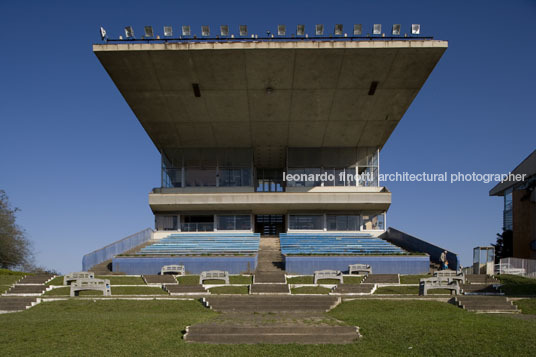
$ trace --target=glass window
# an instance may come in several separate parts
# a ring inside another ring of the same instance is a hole
[[[362,217],[362,229],[365,230],[383,230],[385,229],[384,224],[384,220],[385,218],[384,213],[370,213],[368,214],[363,214]]]
[[[178,230],[178,220],[176,215],[170,216],[172,215],[156,215],[156,229],[159,230]]]
[[[355,231],[359,230],[359,216],[355,215],[327,215],[327,231]]]
[[[250,215],[217,215],[217,230],[251,230],[251,219]]]
[[[187,187],[213,186],[216,186],[216,168],[200,168],[186,167],[185,170],[185,182]]]
[[[504,199],[503,221],[503,229],[506,230],[512,230],[513,228],[512,202],[512,189],[510,189],[505,192]]]
[[[293,177],[292,180],[287,182],[287,186],[292,187],[310,187],[321,186],[320,175],[322,172],[320,168],[288,168],[288,174],[293,175],[298,175],[298,177]]]
[[[323,230],[324,226],[324,215],[289,215],[289,229],[304,230]]]
[[[219,185],[222,186],[234,187],[239,186],[251,186],[251,168],[220,168],[219,173]]]
[[[360,167],[358,168],[359,176],[359,185],[362,186],[379,186],[378,175],[378,168],[376,167]]]

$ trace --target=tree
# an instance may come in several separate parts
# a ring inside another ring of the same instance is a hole
[[[17,208],[12,208],[9,203],[8,198],[4,190],[0,190],[0,268],[8,269],[13,268],[24,268],[32,266],[32,257],[31,245],[27,238],[23,229],[16,224],[16,216]]]
[[[504,230],[502,234],[497,234],[497,239],[496,244],[492,244],[495,248],[495,263],[498,264],[500,259],[510,257],[513,255],[513,230]]]

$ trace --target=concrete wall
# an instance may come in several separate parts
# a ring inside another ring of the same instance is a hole
[[[104,247],[84,255],[82,262],[82,270],[87,271],[92,267],[107,260],[112,259],[115,255],[123,253],[139,245],[152,239],[153,235],[153,230],[149,228],[129,236]]]
[[[410,235],[390,227],[389,227],[385,233],[379,237],[410,252],[421,253],[425,253],[429,255],[432,262],[440,264],[440,255],[445,249],[434,245]],[[452,252],[447,252],[447,259],[449,263],[449,269],[459,269],[459,260],[457,254]]]
[[[212,270],[220,270],[227,271],[231,274],[252,273],[255,271],[257,264],[257,255],[253,256],[215,257],[196,256],[198,257],[187,256],[167,257],[115,257],[112,262],[113,264],[113,271],[136,275],[145,274],[159,274],[163,265],[172,265],[177,264],[184,265],[188,274],[198,274],[203,271]]]
[[[314,271],[328,269],[339,270],[347,273],[349,264],[367,264],[371,266],[373,274],[427,274],[429,271],[430,260],[428,255],[424,256],[285,256],[285,265],[287,274],[312,275]]]
[[[512,199],[513,211],[513,256],[517,258],[530,259],[536,258],[536,250],[531,249],[531,242],[536,239],[536,191],[530,192],[527,190],[514,190]]]

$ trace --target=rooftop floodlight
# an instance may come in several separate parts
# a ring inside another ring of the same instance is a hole
[[[144,29],[144,37],[146,38],[150,38],[154,37],[154,32],[152,26],[145,26]]]
[[[411,27],[411,31],[412,35],[419,35],[420,33],[420,24],[412,24]]]
[[[353,32],[354,36],[357,36],[362,35],[362,24],[354,24]]]
[[[373,27],[373,35],[380,35],[381,33],[381,24],[374,24]]]
[[[221,36],[228,36],[229,34],[229,26],[227,25],[221,25],[220,28],[220,32]]]
[[[392,35],[400,35],[401,31],[401,25],[399,24],[394,24],[392,28]]]
[[[286,25],[278,25],[278,36],[285,36],[286,34]]]
[[[337,35],[342,35],[343,33],[343,25],[341,24],[336,24],[335,27],[334,34]]]
[[[299,24],[298,26],[297,24],[297,28],[296,32],[297,36],[304,36],[305,32],[305,25],[301,24]]]
[[[164,26],[164,36],[169,37],[171,37],[173,34],[172,26]]]
[[[105,40],[107,36],[106,31],[103,27],[100,27],[100,32],[101,40],[105,41],[103,40]]]
[[[182,36],[190,36],[191,34],[191,30],[189,25],[183,25],[182,28]]]
[[[316,24],[315,27],[315,34],[318,36],[322,36],[324,33],[324,25],[322,24]]]
[[[210,34],[210,30],[209,26],[205,25],[201,26],[202,28],[202,36],[209,36]]]
[[[247,25],[239,25],[239,30],[240,36],[245,36],[243,37],[247,36],[248,31],[247,30]]]
[[[125,26],[125,36],[127,39],[132,38],[134,38],[134,32],[132,27],[131,26],[127,26],[126,28]]]

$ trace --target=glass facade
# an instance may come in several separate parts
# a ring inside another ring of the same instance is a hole
[[[328,231],[358,231],[360,226],[359,221],[359,215],[326,215],[326,227]]]
[[[220,168],[218,173],[219,177],[219,186],[230,187],[247,186],[251,186],[251,175],[251,168]]]
[[[251,215],[217,215],[217,230],[251,230]]]
[[[324,230],[324,215],[289,215],[289,229],[300,230]]]
[[[385,228],[385,217],[384,213],[378,212],[376,213],[372,213],[362,214],[362,230],[384,230]]]
[[[511,188],[507,190],[506,189],[504,196],[504,200],[503,221],[503,229],[506,230],[513,230],[513,221],[512,200],[512,188]]]

